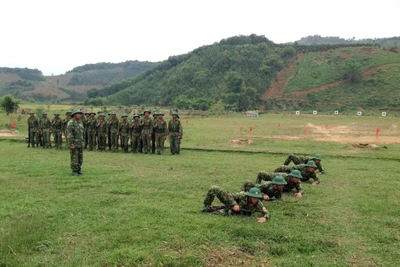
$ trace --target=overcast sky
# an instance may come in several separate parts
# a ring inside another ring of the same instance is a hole
[[[230,36],[255,34],[264,35],[275,43],[292,42],[309,35],[334,36],[345,38],[376,38],[400,36],[400,0],[336,0],[332,1],[316,0],[250,0],[244,1],[228,0],[119,0],[1,0],[0,5],[0,67],[21,67],[36,68],[42,71],[44,75],[62,74],[75,67],[90,63],[107,62],[119,63],[127,60],[154,61],[162,61],[173,55],[185,54],[203,45],[208,45]]]

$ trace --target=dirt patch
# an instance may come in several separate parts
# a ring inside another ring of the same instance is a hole
[[[10,137],[17,136],[19,133],[19,131],[15,130],[0,130],[0,137]]]
[[[237,140],[231,140],[229,141],[233,148],[234,147],[239,147],[247,145],[249,145],[254,142],[253,141],[249,139],[241,139]]]

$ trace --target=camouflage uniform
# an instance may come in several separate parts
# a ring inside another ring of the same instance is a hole
[[[109,129],[111,136],[110,140],[111,142],[111,146],[112,152],[117,152],[118,148],[118,139],[119,125],[119,121],[115,116],[114,118],[110,118],[109,122]],[[113,113],[111,113],[115,115],[117,114]]]
[[[42,135],[43,139],[43,147],[46,148],[50,148],[51,146],[50,134],[51,122],[49,118],[48,119],[47,114],[43,114],[45,115],[40,121],[40,126],[39,124],[40,131]]]
[[[89,135],[88,131],[90,119],[90,113],[86,111],[85,116],[83,116],[81,120],[84,128],[84,148],[88,148],[87,147],[89,143]]]
[[[299,180],[303,181],[308,181],[309,179],[313,179],[315,182],[320,183],[320,181],[318,177],[315,172],[309,172],[307,169],[307,168],[306,164],[299,164],[292,167],[284,166],[282,166],[276,169],[275,172],[282,172],[289,173],[293,170],[299,170],[301,173],[302,179]]]
[[[74,149],[70,149],[71,163],[71,168],[73,172],[78,174],[81,173],[81,169],[83,161],[83,151],[84,141],[83,134],[84,128],[82,122],[77,120],[73,118],[68,122],[67,127],[67,143],[69,147],[73,146],[75,147]]]
[[[284,165],[288,165],[292,162],[296,165],[302,164],[306,164],[309,160],[314,160],[315,158],[316,157],[302,156],[298,156],[294,154],[290,154],[287,158],[284,163]],[[319,172],[324,173],[324,171],[323,169],[320,161],[314,163],[317,165]]]
[[[38,132],[39,128],[39,122],[37,118],[34,115],[28,118],[28,124],[29,138],[30,144],[28,144],[28,146],[29,148],[31,144],[33,148],[34,146],[35,148],[35,143],[38,148],[39,144]],[[32,112],[31,114],[33,114]]]
[[[125,114],[121,117],[123,117],[119,125],[119,131],[120,141],[121,147],[124,153],[127,153],[128,151],[129,146],[128,143],[130,136],[130,124],[128,120],[127,119],[127,115]]]
[[[264,181],[272,181],[272,180],[274,177],[279,175],[285,178],[287,175],[287,173],[280,172],[274,173],[268,173],[264,171],[260,171],[257,176],[255,184],[261,184],[263,180]]]
[[[157,154],[159,155],[163,154],[165,139],[167,135],[168,137],[168,131],[167,124],[163,118],[164,113],[159,113],[158,118],[155,122],[154,124],[156,145],[157,150]]]
[[[56,115],[53,119],[51,124],[52,126],[52,131],[54,136],[54,140],[55,148],[57,149],[61,149],[62,147],[62,121],[58,114],[56,114]]]
[[[299,193],[304,193],[301,187],[301,183],[300,179],[297,183],[291,182],[290,181],[290,177],[288,174],[285,179],[287,183],[288,184],[284,186],[283,191],[284,192],[288,192],[292,190],[292,189],[296,189],[296,192]]]
[[[171,119],[168,123],[168,129],[170,137],[170,150],[172,155],[176,154],[180,154],[180,144],[183,133],[183,131],[179,117],[177,113],[173,113],[171,114],[175,117],[176,115],[176,120],[175,118]]]
[[[134,120],[132,120],[131,125],[131,140],[132,152],[134,153],[138,153],[136,152],[141,151],[141,136],[142,126],[141,126],[138,114],[135,114],[134,116]],[[139,119],[135,120],[135,118],[136,117]]]
[[[97,120],[95,117],[95,113],[91,113],[91,116],[89,120],[88,134],[89,136],[89,150],[92,150],[96,149],[97,139]]]
[[[156,136],[156,130],[154,126],[155,121],[156,122],[159,115],[159,113],[155,112],[153,114],[153,126],[152,130],[151,139],[152,145],[151,143],[152,150],[152,154],[155,154],[156,150],[156,143],[157,145]]]
[[[71,115],[72,111],[67,111],[65,115],[66,115],[66,118],[62,120],[62,131],[66,139],[67,136],[67,132],[66,134],[67,129],[67,125],[71,118]],[[66,146],[68,149],[68,142],[66,142]]]
[[[106,147],[106,144],[108,132],[108,124],[104,119],[104,114],[100,114],[100,117],[97,124],[98,133],[99,149],[100,151],[104,151]]]
[[[141,138],[142,136],[143,146],[143,152],[146,154],[151,153],[151,136],[153,127],[153,123],[151,118],[149,117],[143,117],[142,119],[141,117],[140,123],[142,127]]]
[[[246,192],[242,191],[234,194],[230,193],[224,189],[217,186],[212,186],[208,191],[206,197],[204,201],[204,205],[208,209],[204,211],[214,212],[218,214],[239,214],[234,212],[230,208],[236,205],[239,205],[241,212],[246,211],[248,215],[258,212],[262,213],[264,215],[269,216],[268,212],[260,200],[256,205],[250,205],[248,202],[248,197],[246,196]],[[224,207],[212,206],[211,205],[216,196],[224,205]]]
[[[250,188],[255,187],[259,188],[261,192],[265,195],[268,195],[269,199],[272,200],[281,200],[282,196],[282,191],[274,188],[274,184],[271,182],[264,182],[260,184],[255,184],[250,181],[248,181],[243,184],[242,189],[243,191],[247,192]]]

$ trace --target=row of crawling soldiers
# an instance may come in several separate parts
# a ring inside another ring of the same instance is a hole
[[[289,192],[296,189],[295,197],[302,197],[304,193],[301,187],[301,182],[313,180],[312,185],[315,186],[319,184],[320,180],[316,172],[317,169],[321,175],[325,173],[321,164],[322,157],[318,154],[313,157],[299,157],[293,154],[288,157],[283,166],[276,169],[273,173],[269,173],[262,171],[258,173],[255,183],[248,181],[243,184],[240,192],[236,193],[230,193],[226,190],[217,186],[212,186],[209,190],[204,201],[204,206],[201,211],[225,215],[251,215],[254,213],[260,213],[264,216],[257,219],[259,223],[265,222],[269,217],[269,212],[264,206],[262,200],[267,201],[282,200],[282,192]],[[222,206],[211,206],[211,205],[216,196],[224,205]],[[296,165],[289,167],[290,162],[294,162]]]

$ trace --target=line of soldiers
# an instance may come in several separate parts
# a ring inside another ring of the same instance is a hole
[[[47,112],[42,112],[40,119],[36,117],[34,111],[29,112],[30,117],[28,119],[28,147],[35,147],[52,148],[51,139],[51,133],[54,137],[54,145],[56,149],[62,149],[62,142],[63,122],[60,117],[60,113],[56,112],[54,114],[54,119],[47,118]]]
[[[134,153],[154,154],[156,153],[160,155],[164,153],[164,145],[165,141],[169,136],[171,155],[180,154],[180,145],[183,134],[182,126],[178,112],[171,112],[172,118],[168,123],[164,120],[164,113],[160,112],[154,112],[153,118],[150,117],[151,111],[146,109],[142,114],[134,114],[133,119],[128,121],[128,116],[125,112],[118,120],[116,112],[109,112],[107,119],[104,113],[100,111],[97,116],[95,112],[85,112],[81,121],[83,126],[84,142],[84,147],[93,150],[105,151],[107,147],[111,152],[117,152],[119,146],[125,154],[130,150]],[[50,134],[53,133],[55,147],[61,150],[62,144],[62,134],[66,135],[66,131],[67,125],[71,118],[72,111],[67,111],[65,119],[61,120],[59,112],[55,112],[54,117],[51,121],[47,117],[47,113],[43,112],[40,119],[36,118],[34,112],[30,112],[30,117],[28,120],[28,130],[29,134],[28,147],[35,146],[51,147]]]
[[[211,212],[216,214],[231,215],[250,215],[256,212],[262,213],[263,217],[257,219],[260,224],[269,218],[269,213],[263,205],[262,200],[269,201],[282,200],[282,192],[289,192],[296,189],[295,197],[302,197],[304,193],[301,187],[301,182],[308,181],[313,178],[313,186],[320,184],[319,173],[324,174],[325,172],[321,164],[322,157],[318,153],[314,157],[298,156],[292,154],[285,160],[284,165],[274,170],[273,174],[262,171],[257,174],[255,183],[248,181],[244,182],[240,192],[233,194],[218,186],[212,186],[207,193],[201,212]],[[224,205],[222,206],[212,206],[212,203],[216,196]],[[292,161],[299,164],[290,167],[287,165]],[[318,175],[315,170],[319,171]]]

